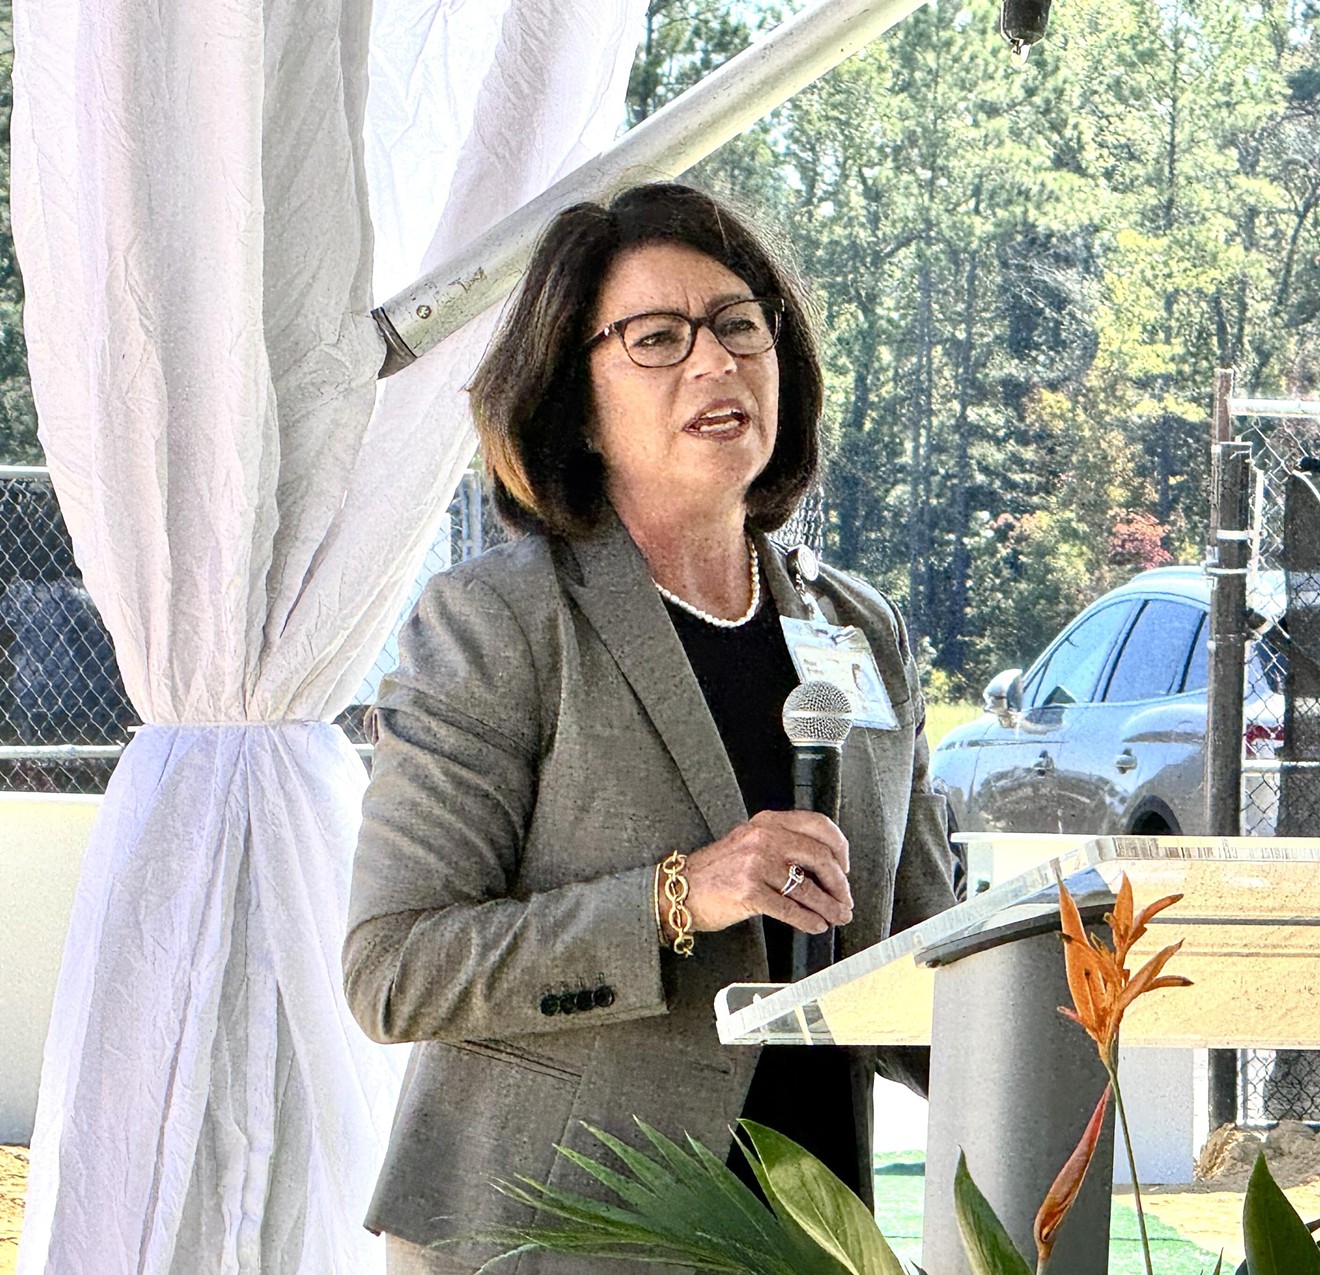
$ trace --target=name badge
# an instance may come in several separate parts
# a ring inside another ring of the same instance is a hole
[[[793,664],[802,681],[824,680],[844,690],[853,701],[854,723],[859,726],[895,731],[899,726],[891,701],[865,634],[857,627],[832,625],[822,620],[805,620],[781,617],[780,621]]]

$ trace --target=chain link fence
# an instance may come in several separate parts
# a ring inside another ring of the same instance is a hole
[[[773,534],[774,541],[786,548],[791,548],[804,544],[813,550],[818,556],[822,555],[824,542],[824,489],[818,485],[810,488],[796,510],[786,523]]]
[[[102,793],[138,719],[125,691],[109,636],[82,582],[47,469],[0,466],[0,791]],[[336,720],[363,754],[371,751],[365,720],[383,675],[397,664],[397,631],[430,576],[507,538],[486,504],[479,474],[469,470],[463,477],[435,543],[430,547],[394,630],[350,707]],[[806,542],[819,552],[823,536],[823,496],[816,488],[775,538],[788,546]]]
[[[0,792],[103,793],[116,763],[139,720],[123,686],[109,636],[77,570],[72,547],[46,469],[0,466]],[[429,551],[398,620],[401,624],[428,579],[453,561],[472,556],[501,537],[499,526],[484,518],[479,475],[466,472],[439,535]],[[370,751],[363,720],[383,675],[397,663],[397,625],[352,704],[337,721],[363,753]]]
[[[1308,835],[1301,831],[1288,833],[1278,825],[1287,725],[1306,736],[1308,719],[1315,718],[1320,726],[1320,704],[1298,706],[1296,695],[1288,695],[1289,656],[1293,645],[1287,629],[1287,617],[1315,586],[1313,573],[1289,569],[1284,514],[1290,473],[1320,454],[1320,420],[1256,417],[1235,432],[1238,439],[1251,445],[1255,481],[1252,502],[1252,550],[1248,580],[1249,629],[1253,635],[1247,650],[1247,697],[1256,710],[1248,719],[1244,735],[1242,822],[1245,835]],[[1320,800],[1306,812],[1295,789],[1290,821],[1314,831],[1320,830]]]
[[[0,788],[11,791],[101,793],[136,720],[117,670],[112,645],[78,573],[69,539],[45,469],[0,468]]]
[[[1243,835],[1320,836],[1320,614],[1320,506],[1300,507],[1294,474],[1314,466],[1320,454],[1320,418],[1267,414],[1263,407],[1233,430],[1237,440],[1251,445],[1254,482],[1251,515],[1251,553],[1247,581],[1248,633],[1244,674],[1246,698],[1243,738],[1241,824]],[[1284,1118],[1320,1123],[1320,1051],[1250,1049],[1237,1051],[1237,1124],[1249,1127],[1268,1126]]]

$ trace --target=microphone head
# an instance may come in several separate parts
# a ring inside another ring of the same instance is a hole
[[[831,682],[816,680],[802,683],[791,692],[785,702],[782,714],[783,726],[791,744],[795,746],[813,744],[841,747],[853,725],[853,703],[848,693]]]

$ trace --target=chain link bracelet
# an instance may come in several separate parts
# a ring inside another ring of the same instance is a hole
[[[660,868],[665,877],[664,894],[669,904],[668,923],[675,936],[672,942],[672,949],[678,956],[689,957],[693,954],[694,941],[691,931],[692,917],[685,903],[690,888],[685,872],[687,856],[674,851],[661,863]]]

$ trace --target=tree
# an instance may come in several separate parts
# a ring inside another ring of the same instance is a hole
[[[1311,0],[1072,0],[1055,8],[1050,36],[1019,69],[995,34],[995,0],[934,0],[696,170],[698,174],[774,208],[790,228],[821,310],[827,393],[826,554],[895,594],[943,672],[974,686],[1001,662],[1026,659],[1070,614],[1135,569],[1174,556],[1198,556],[1206,519],[1209,398],[1214,367],[1235,363],[1241,383],[1263,392],[1310,393],[1320,377],[1320,7]],[[654,27],[635,80],[639,101],[658,103],[737,50],[769,8],[654,0]]]
[[[22,327],[23,288],[15,254],[9,210],[10,167],[9,136],[12,107],[13,30],[12,0],[0,0],[0,355],[0,464],[41,464],[43,457],[37,438],[37,419],[27,372],[26,349]]]
[[[627,95],[627,116],[630,126],[641,122],[749,45],[757,32],[776,26],[785,12],[800,7],[801,0],[786,5],[768,4],[729,5],[728,0],[650,0],[642,39],[633,67]],[[781,187],[774,141],[776,117],[774,113],[690,169],[683,178],[772,219],[780,203]]]

